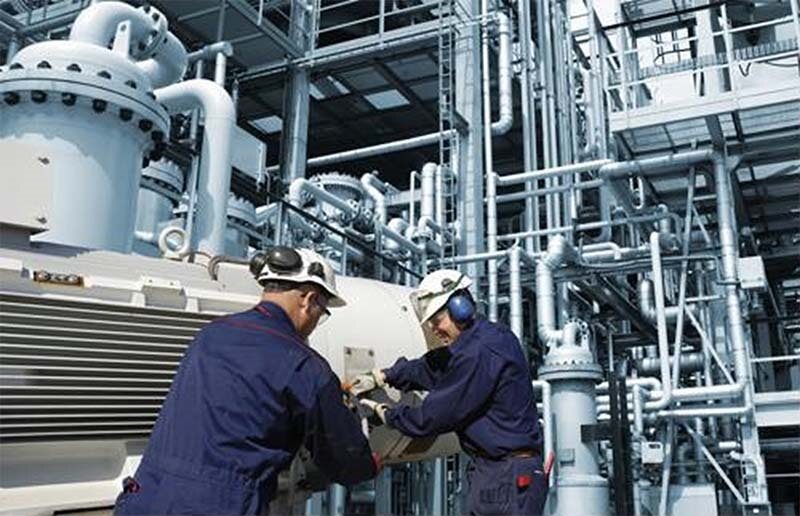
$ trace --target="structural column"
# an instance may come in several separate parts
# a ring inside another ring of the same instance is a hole
[[[309,94],[310,72],[308,68],[299,68],[291,64],[285,86],[283,113],[283,126],[281,142],[280,171],[284,182],[288,184],[295,179],[305,177],[307,153],[308,127],[310,111],[310,98]],[[316,13],[312,10],[306,10],[301,2],[292,2],[290,38],[297,43],[307,53],[312,50],[314,45],[313,20]]]

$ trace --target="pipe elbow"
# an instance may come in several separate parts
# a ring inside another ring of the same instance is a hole
[[[231,98],[225,89],[210,80],[204,79],[192,79],[159,89],[154,92],[158,101],[166,106],[171,113],[178,113],[197,108],[203,109],[206,120],[212,119],[223,120],[235,124],[235,109]]]
[[[548,244],[548,249],[546,254],[541,261],[551,269],[555,269],[565,263],[573,263],[577,261],[578,257],[577,251],[567,239],[561,235],[554,235]]]
[[[297,178],[291,182],[289,189],[289,203],[296,207],[302,207],[302,194],[310,185],[307,179],[303,178]]]
[[[154,89],[160,88],[177,82],[182,79],[188,65],[188,58],[185,48],[178,38],[173,33],[168,33],[165,44],[159,53],[154,57],[144,61],[137,63],[137,65],[149,78]]]
[[[144,42],[144,49],[139,51],[139,45],[131,45],[136,49],[133,58],[145,58],[150,56],[158,47],[167,31],[167,24],[166,17],[157,10],[151,7],[146,13],[144,9],[137,8],[122,2],[98,2],[83,10],[76,19],[71,28],[69,39],[96,45],[106,48],[110,41],[114,39],[119,24],[126,21],[131,23],[130,32],[132,41]]]

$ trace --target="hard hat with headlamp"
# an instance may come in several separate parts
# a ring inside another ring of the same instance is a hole
[[[460,293],[472,285],[471,279],[464,274],[455,270],[443,269],[431,273],[422,280],[418,287],[410,296],[410,300],[418,318],[422,324],[426,323],[440,310],[446,307],[452,319],[456,322],[461,323],[466,322],[473,318],[475,310],[474,303],[467,293]]]
[[[250,270],[258,283],[262,285],[268,281],[278,281],[298,283],[311,283],[319,286],[328,294],[328,307],[343,307],[346,303],[336,289],[335,272],[326,259],[313,250],[283,246],[274,246],[263,252],[256,253],[250,261]]]

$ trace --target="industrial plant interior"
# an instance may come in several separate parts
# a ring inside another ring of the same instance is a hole
[[[350,299],[309,340],[342,380],[438,346],[410,310],[408,294],[429,271],[455,267],[471,277],[480,313],[515,332],[530,363],[544,438],[543,456],[553,459],[546,515],[800,514],[800,5],[796,0],[159,0],[148,1],[0,0],[0,465],[0,514],[110,513],[124,477],[134,473],[177,366],[197,330],[218,316],[252,308],[261,294],[247,267],[253,253],[278,244],[315,249],[336,267],[340,290]],[[350,488],[314,480],[308,455],[301,453],[280,480],[276,514],[463,515],[467,460],[452,433],[432,440],[412,440],[385,426],[374,426],[368,438],[387,463],[375,480]]]

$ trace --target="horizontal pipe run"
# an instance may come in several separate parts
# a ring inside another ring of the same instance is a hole
[[[497,204],[513,202],[523,200],[530,198],[535,198],[555,193],[559,193],[574,190],[581,190],[597,188],[605,183],[601,180],[591,180],[576,184],[570,185],[565,185],[546,188],[542,188],[533,190],[500,195],[497,196]]]
[[[506,186],[525,183],[525,182],[562,176],[591,171],[598,170],[605,165],[615,163],[611,160],[604,159],[561,166],[557,167],[502,176],[498,176],[496,181],[498,186]]]

